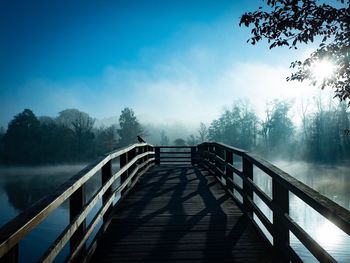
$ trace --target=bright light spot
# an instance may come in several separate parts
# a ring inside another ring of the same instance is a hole
[[[340,243],[342,238],[342,231],[334,225],[334,224],[327,220],[327,221],[320,226],[321,227],[316,230],[316,239],[319,243],[322,246],[326,248],[327,247],[332,247]]]
[[[322,61],[315,62],[311,68],[312,74],[312,75],[316,80],[317,81],[323,81],[327,79],[331,78],[334,73],[336,68],[334,64],[331,61],[327,60],[320,60]]]

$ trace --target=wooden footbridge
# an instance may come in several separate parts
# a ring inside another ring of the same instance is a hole
[[[69,245],[69,253],[64,261],[71,262],[207,262],[303,262],[290,245],[290,232],[294,234],[307,249],[321,262],[335,262],[334,258],[325,250],[289,216],[289,193],[293,193],[312,208],[331,221],[350,236],[350,212],[320,194],[264,160],[242,150],[219,143],[203,143],[196,146],[154,146],[147,144],[136,144],[111,153],[89,165],[50,195],[39,201],[0,229],[0,262],[18,262],[21,240],[36,227],[53,211],[68,199],[69,205],[70,223],[41,257],[39,262],[52,262],[65,247]],[[254,181],[254,172],[258,168],[271,178],[272,186],[272,194],[265,193]],[[102,185],[95,194],[86,201],[85,185],[97,173],[101,173]],[[258,198],[272,211],[272,219],[263,213],[256,202]],[[98,210],[91,221],[87,224],[87,217],[97,206]]]

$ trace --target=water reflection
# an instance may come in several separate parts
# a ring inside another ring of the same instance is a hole
[[[86,166],[83,164],[77,165],[44,166],[40,167],[16,167],[8,168],[0,167],[0,227],[38,200],[54,191],[59,186]],[[47,218],[25,237],[20,243],[19,261],[28,263],[37,262],[42,254],[47,250],[49,246],[61,233],[69,225],[69,204],[67,200],[50,214]],[[99,171],[85,184],[86,196],[87,203],[101,187],[101,171]],[[99,201],[90,212],[86,219],[86,224],[89,225],[102,205],[102,201]],[[55,262],[63,262],[69,251],[68,243],[56,259]],[[119,160],[117,157],[112,163],[112,169],[114,173],[119,169]],[[102,224],[100,222],[87,242],[89,245]],[[111,187],[114,191],[120,184],[118,178]],[[120,198],[117,197],[114,203]]]
[[[69,179],[73,175],[83,168],[85,165],[64,165],[60,166],[53,166],[31,167],[0,168],[0,183],[1,193],[6,195],[11,206],[19,212],[27,208],[32,204],[41,198],[49,194],[61,184]]]
[[[338,204],[349,210],[350,210],[350,166],[345,165],[341,166],[313,165],[308,163],[302,162],[296,162],[276,161],[275,164],[283,170],[290,174],[294,177],[306,184]]]
[[[316,231],[316,239],[321,246],[330,248],[335,247],[337,247],[343,240],[342,231],[338,228],[331,222],[325,219],[324,223],[321,224]]]
[[[350,169],[347,167],[318,166],[301,162],[294,162],[276,161],[276,165],[296,178],[350,211]],[[290,216],[314,239],[325,249],[339,262],[350,262],[350,237],[292,193],[289,193],[290,207]],[[258,168],[254,168],[254,182],[266,193],[271,197],[272,187],[271,178]],[[304,262],[318,262],[293,234],[291,234],[291,245],[297,252]],[[254,194],[254,201],[271,222],[272,219],[272,211]]]

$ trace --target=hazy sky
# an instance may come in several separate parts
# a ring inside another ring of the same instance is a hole
[[[174,1],[155,0],[141,1],[61,1],[12,0],[0,2],[0,125],[5,126],[12,117],[26,108],[32,109],[36,115],[56,116],[59,111],[68,108],[77,108],[97,118],[118,116],[122,108],[129,106],[135,110],[139,118],[145,121],[166,122],[177,120],[196,123],[200,121],[209,121],[220,114],[224,106],[230,106],[238,99],[249,98],[252,104],[261,113],[268,99],[293,97],[300,93],[312,94],[315,88],[308,88],[297,83],[286,83],[285,78],[290,74],[289,65],[292,60],[305,57],[311,49],[303,47],[296,51],[285,49],[269,50],[266,42],[255,46],[245,43],[249,36],[249,29],[237,26],[242,12],[255,10],[263,2],[250,0]]]

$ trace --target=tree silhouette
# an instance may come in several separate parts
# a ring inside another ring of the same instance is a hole
[[[39,144],[40,136],[40,122],[31,110],[26,109],[22,112],[15,116],[13,120],[9,123],[7,131],[3,138],[4,150],[3,156],[6,162],[10,163],[14,163],[29,164],[35,162],[38,149],[37,145]]]
[[[316,0],[267,0],[267,7],[268,11],[263,11],[263,7],[259,7],[259,10],[243,14],[240,20],[240,25],[253,26],[251,30],[252,37],[247,42],[255,44],[263,39],[267,39],[270,44],[270,49],[279,46],[287,46],[290,48],[295,48],[302,43],[308,43],[316,41],[320,42],[318,47],[304,62],[298,61],[291,63],[291,67],[297,70],[286,80],[297,80],[302,81],[306,79],[311,80],[312,85],[317,85],[323,88],[328,86],[334,89],[335,96],[342,100],[346,100],[350,99],[350,7],[350,1],[339,0],[336,7],[329,4],[320,3]],[[314,64],[324,60],[330,60],[336,67],[333,76],[319,80],[313,74],[312,69]]]
[[[174,140],[174,145],[177,146],[185,146],[186,145],[186,141],[185,140],[181,138],[178,138]]]
[[[207,140],[208,134],[208,129],[206,125],[202,122],[201,122],[198,129],[199,139],[200,142],[203,142]]]
[[[76,156],[78,160],[86,160],[90,159],[93,155],[93,149],[92,145],[94,140],[94,135],[93,131],[94,119],[87,114],[76,109],[67,109],[60,112],[57,121],[62,125],[72,130],[74,139],[73,142],[74,142],[73,146],[74,156]]]
[[[225,110],[219,118],[215,120],[213,120],[209,127],[208,132],[208,139],[212,141],[216,141],[225,143],[229,145],[232,145],[246,149],[253,149],[256,143],[258,119],[256,115],[250,108],[247,104],[239,102],[230,110]]]
[[[164,146],[168,146],[169,144],[169,139],[164,130],[162,130],[160,134],[160,145]]]
[[[294,127],[292,121],[288,115],[291,105],[285,101],[281,101],[275,100],[272,104],[271,119],[270,117],[269,126],[268,141],[270,149],[277,153],[287,145],[291,138],[294,131]]]
[[[139,122],[136,117],[134,111],[130,108],[127,107],[123,109],[121,114],[119,118],[120,129],[117,130],[118,134],[120,137],[118,144],[119,147],[123,147],[136,142],[136,139],[139,134],[141,136],[145,134],[144,130]]]

